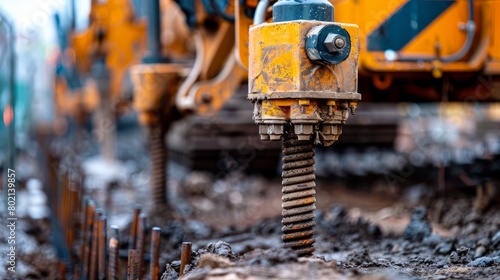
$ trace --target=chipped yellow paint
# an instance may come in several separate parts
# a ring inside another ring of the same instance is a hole
[[[299,99],[299,105],[303,106],[310,105],[310,100],[306,99]]]
[[[263,118],[268,119],[288,119],[289,117],[289,110],[283,109],[287,107],[277,105],[279,104],[284,106],[283,101],[281,104],[278,102],[274,102],[274,100],[264,100],[262,103],[262,114]]]
[[[291,106],[291,114],[292,118],[294,118],[298,116],[300,116],[303,118],[307,118],[307,116],[312,116],[314,115],[318,108],[318,104],[317,100],[310,100],[309,104],[307,104],[307,106],[300,104],[300,99],[299,102],[297,102]]]
[[[262,100],[262,118],[268,120],[275,119],[286,120],[293,119],[316,120],[320,117],[317,114],[319,105],[318,100],[306,100],[309,102],[305,105],[301,105],[300,100],[292,99],[273,99],[269,100]]]
[[[250,28],[250,34],[249,81],[250,93],[261,93],[266,94],[273,100],[273,93],[297,93],[297,99],[303,94],[321,92],[330,93],[357,93],[357,78],[358,36],[358,26],[351,24],[311,21],[291,21],[293,22],[266,23]],[[345,28],[350,35],[352,47],[348,59],[339,64],[325,66],[314,63],[307,56],[305,49],[305,38],[310,29],[319,25],[330,25],[336,24]],[[307,96],[313,98],[315,96]]]

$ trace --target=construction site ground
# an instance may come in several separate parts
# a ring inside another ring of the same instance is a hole
[[[175,220],[167,220],[160,217],[150,217],[150,226],[160,226],[162,230],[160,271],[163,279],[177,279],[179,275],[181,243],[185,241],[193,242],[193,254],[182,279],[500,279],[500,212],[494,200],[481,214],[474,210],[475,189],[459,188],[437,192],[437,186],[430,184],[418,184],[411,186],[391,186],[384,176],[326,179],[318,179],[316,190],[316,251],[312,257],[297,257],[292,251],[281,248],[281,183],[277,177],[266,177],[234,171],[226,174],[217,174],[200,171],[187,171],[171,163],[168,195],[175,208]],[[61,268],[57,261],[54,243],[55,231],[47,220],[33,220],[27,216],[19,220],[18,233],[19,246],[16,278],[21,279],[61,279]],[[139,204],[148,212],[147,169],[125,183],[111,190],[88,192],[99,203],[104,203],[109,225],[120,225],[122,239],[126,241],[134,205]],[[119,265],[126,268],[126,258]],[[126,251],[127,245],[124,241],[122,251]],[[0,272],[0,279],[7,276]],[[20,194],[24,191],[21,185]]]

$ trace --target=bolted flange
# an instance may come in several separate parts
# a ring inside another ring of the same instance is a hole
[[[306,53],[309,58],[316,63],[323,64],[339,64],[348,58],[351,50],[351,41],[349,33],[345,29],[340,26],[335,24],[329,25],[321,25],[313,27],[308,33],[306,39]]]

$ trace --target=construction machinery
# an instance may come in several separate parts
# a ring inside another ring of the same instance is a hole
[[[179,6],[185,13],[187,23],[191,29],[191,39],[195,46],[195,59],[186,77],[183,77],[183,67],[179,62],[165,56],[161,51],[158,8],[160,4],[158,0],[149,2],[148,52],[141,65],[133,67],[132,72],[135,88],[134,106],[139,113],[139,121],[150,130],[152,169],[151,178],[155,208],[166,203],[165,152],[162,148],[165,128],[173,119],[166,116],[173,111],[172,96],[176,95],[175,106],[180,111],[208,115],[216,113],[239,87],[246,76],[244,67],[248,67],[248,96],[254,104],[254,118],[259,126],[261,140],[279,140],[283,138],[284,165],[283,182],[284,246],[291,247],[301,255],[308,255],[313,252],[314,200],[314,171],[313,148],[315,144],[331,145],[337,140],[350,113],[354,113],[361,96],[357,91],[357,75],[358,37],[357,26],[350,24],[340,24],[333,21],[333,6],[327,1],[305,1],[299,4],[290,4],[285,1],[278,1],[273,8],[273,24],[264,24],[268,3],[262,3],[255,7],[255,27],[246,32],[253,21],[227,15],[246,7],[237,1],[233,5],[222,1],[181,1]],[[236,47],[244,45],[250,58],[240,57],[241,50]],[[235,40],[234,28],[240,37]],[[240,65],[241,61],[248,61],[248,65]]]
[[[127,96],[131,96],[131,87],[128,76],[129,67],[138,61],[145,48],[145,22],[136,17],[132,6],[129,1],[121,0],[110,0],[108,1],[92,1],[89,16],[89,27],[82,31],[76,31],[73,23],[67,27],[63,27],[58,15],[56,15],[56,26],[58,30],[60,46],[60,55],[54,85],[54,94],[56,114],[56,118],[69,117],[81,126],[84,122],[88,121],[90,113],[95,113],[94,124],[96,130],[100,136],[104,158],[112,159],[114,151],[115,116],[128,112],[128,105]],[[76,16],[74,13],[72,17],[74,22]]]
[[[195,31],[209,21],[199,14],[216,16],[223,23],[214,26],[216,31],[234,21],[236,62],[249,71],[248,97],[254,104],[254,120],[259,126],[261,140],[284,140],[284,234],[285,243],[304,255],[311,252],[314,201],[313,197],[314,173],[312,154],[313,141],[327,146],[338,140],[349,111],[355,112],[361,91],[365,102],[443,102],[460,101],[469,103],[497,101],[500,97],[498,63],[498,38],[500,22],[495,15],[500,9],[496,1],[381,1],[346,0],[329,2],[335,6],[335,21],[359,25],[359,33],[354,25],[332,23],[330,16],[313,16],[315,8],[322,11],[333,9],[326,1],[240,1],[177,1],[182,9],[191,28]],[[188,108],[199,113],[207,112],[204,108],[220,108],[218,100],[226,100],[226,91],[212,92],[196,92],[197,87],[192,87],[189,95],[184,89],[190,85],[185,81],[177,96],[177,108]],[[367,134],[348,139],[364,139],[372,136],[374,120],[383,107],[371,106],[370,111],[375,115],[365,116],[354,129],[362,128]],[[401,110],[403,107],[389,109],[397,113],[393,119],[395,130],[400,120],[412,112]],[[197,60],[209,47],[195,49]],[[191,71],[187,78],[200,77],[196,72]]]
[[[314,250],[314,217],[315,203],[314,144],[321,144],[327,146],[333,144],[339,137],[350,113],[354,113],[361,96],[357,91],[358,29],[357,25],[334,22],[334,7],[327,1],[306,1],[300,2],[278,1],[273,7],[273,22],[268,24],[257,21],[255,26],[249,29],[249,92],[248,97],[254,105],[254,120],[259,126],[259,132],[262,140],[283,140],[282,225],[284,247],[290,247],[300,255],[310,255]]]
[[[248,85],[248,97],[253,103],[253,119],[258,125],[255,132],[263,142],[283,140],[283,237],[285,244],[304,256],[314,252],[314,169],[313,148],[317,143],[327,147],[337,141],[350,114],[355,112],[362,93],[364,102],[462,101],[471,103],[494,101],[500,98],[499,80],[500,68],[500,20],[496,15],[500,10],[498,1],[480,0],[419,1],[415,0],[386,0],[382,1],[354,0],[329,1],[321,0],[288,1],[254,0],[208,0],[148,1],[148,36],[146,41],[144,23],[133,19],[131,10],[107,7],[113,13],[99,12],[98,5],[124,5],[128,1],[110,0],[105,4],[93,2],[92,25],[87,33],[73,40],[74,51],[67,52],[68,64],[76,62],[75,73],[89,73],[90,65],[86,60],[89,56],[96,66],[96,80],[109,80],[108,88],[95,86],[95,92],[108,92],[112,98],[118,97],[126,69],[130,68],[134,89],[134,106],[138,113],[139,121],[147,130],[150,137],[152,164],[152,183],[155,205],[168,205],[165,171],[167,162],[164,137],[171,123],[182,116],[194,114],[211,117],[219,113],[235,94]],[[369,119],[384,113],[382,107],[373,107]],[[410,113],[395,110],[401,118]],[[113,42],[127,50],[121,50],[111,46]],[[147,40],[147,52],[141,52]],[[177,149],[183,148],[183,136]],[[122,53],[128,59],[118,60]],[[82,103],[65,101],[60,104]],[[79,110],[67,109],[71,114]],[[371,135],[369,128],[364,138]]]

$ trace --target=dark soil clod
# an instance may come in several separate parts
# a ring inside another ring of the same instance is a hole
[[[462,246],[463,247],[459,247],[456,251],[451,253],[450,256],[450,262],[453,264],[466,264],[470,262],[470,258],[467,255],[468,251],[469,253],[469,248]]]
[[[412,241],[421,241],[425,238],[431,235],[432,231],[432,228],[428,220],[427,213],[427,209],[422,206],[414,208],[411,218],[410,224],[406,228],[404,232],[404,239]]]
[[[346,262],[349,263],[360,266],[371,266],[375,264],[375,263],[370,256],[368,250],[364,248],[360,249],[355,250],[347,256]]]

